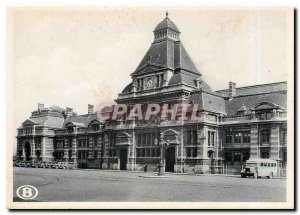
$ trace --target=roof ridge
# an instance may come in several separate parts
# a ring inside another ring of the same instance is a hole
[[[236,87],[236,89],[251,88],[253,88],[259,86],[264,86],[273,85],[287,83],[287,81],[282,81],[280,82],[276,82],[263,84],[259,84],[246,86],[240,87]],[[225,89],[221,90],[217,90],[214,92],[226,91],[230,90],[228,89]]]

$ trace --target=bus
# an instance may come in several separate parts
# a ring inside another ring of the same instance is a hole
[[[253,176],[254,179],[257,179],[259,177],[266,177],[272,180],[273,176],[277,176],[277,162],[276,160],[268,159],[250,159],[246,161],[246,166],[241,172],[241,176],[242,178],[246,178],[248,176]]]

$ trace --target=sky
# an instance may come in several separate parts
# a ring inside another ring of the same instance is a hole
[[[62,107],[71,107],[79,114],[86,114],[88,104],[111,104],[124,87],[131,82],[130,74],[135,70],[150,46],[154,38],[153,31],[158,23],[165,19],[165,13],[168,9],[170,19],[175,23],[181,32],[180,38],[190,56],[202,75],[203,80],[214,90],[227,89],[229,81],[237,82],[237,87],[276,82],[286,81],[290,54],[288,43],[292,34],[289,11],[284,9],[277,9],[211,8],[101,8],[11,8],[8,14],[7,31],[8,45],[8,93],[12,98],[8,108],[12,110],[11,127],[14,131],[10,141],[16,136],[16,129],[30,116],[31,112],[37,109],[37,103],[43,103],[47,107],[54,105]]]

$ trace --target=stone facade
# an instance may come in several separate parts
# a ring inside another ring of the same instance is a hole
[[[286,166],[286,132],[287,128],[286,111],[286,97],[287,87],[286,82],[275,83],[237,88],[235,83],[229,81],[229,89],[214,91],[204,82],[202,75],[195,66],[180,40],[180,33],[177,27],[167,16],[154,30],[154,40],[146,54],[137,68],[131,75],[132,80],[117,97],[116,103],[132,107],[136,104],[167,104],[171,106],[175,103],[187,103],[200,105],[196,112],[198,120],[187,121],[178,116],[173,119],[163,119],[159,116],[146,120],[135,119],[131,120],[120,119],[103,121],[98,116],[91,105],[88,106],[88,114],[78,115],[69,108],[64,109],[54,106],[48,109],[39,104],[37,111],[32,112],[32,116],[24,122],[18,130],[17,143],[17,158],[29,161],[62,161],[72,163],[75,168],[98,168],[134,171],[142,171],[147,164],[148,171],[157,171],[157,165],[163,161],[165,171],[175,172],[204,173],[238,173],[248,158],[269,158],[277,160],[280,166]],[[107,113],[111,113],[113,107],[107,107]]]

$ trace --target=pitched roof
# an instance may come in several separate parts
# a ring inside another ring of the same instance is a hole
[[[197,87],[196,80],[198,77],[199,79],[199,74],[198,76],[182,71],[173,75],[170,80],[168,84],[168,86],[172,86],[180,84],[185,84],[191,86],[195,88]],[[207,84],[207,83],[202,80],[201,82],[202,86],[202,89],[205,91],[210,92],[212,91],[210,87]]]
[[[149,49],[143,58],[139,65],[135,71],[132,75],[136,75],[144,68],[149,65],[153,65],[162,68],[168,68],[173,70],[176,69],[180,69],[188,71],[197,74],[201,74],[198,70],[190,57],[180,41],[174,42],[167,39],[159,42],[152,43]]]
[[[278,83],[263,84],[259,85],[255,85],[243,87],[236,88],[236,96],[242,96],[259,94],[268,93],[279,91],[286,91],[287,89],[287,82],[276,82]],[[223,90],[219,90],[214,92],[225,97],[228,97],[229,95],[229,90],[227,89]]]
[[[225,100],[226,112],[228,116],[232,116],[236,114],[243,104],[249,110],[254,107],[258,104],[262,102],[268,102],[273,103],[282,107],[285,108],[287,107],[287,97],[286,92],[273,92],[269,93],[262,94],[243,96],[235,97],[231,100]]]
[[[45,115],[43,116],[35,117],[31,117],[28,119],[38,126],[42,126],[54,128],[62,128],[64,122],[64,118],[62,117],[58,117],[49,115]],[[27,121],[26,119],[25,123]]]
[[[192,92],[190,99],[195,102],[193,103],[199,104],[200,108],[206,111],[214,112],[219,113],[226,114],[225,107],[225,103],[224,98],[214,95],[214,94],[202,91],[197,91],[193,93]]]
[[[243,104],[238,110],[238,112],[245,111],[247,111],[247,107]]]
[[[72,123],[77,126],[82,127],[88,127],[88,126],[92,120],[98,119],[97,114],[98,113],[94,113],[89,115],[90,114],[81,115],[71,116],[65,120],[64,125],[63,124],[64,128],[68,123]]]
[[[174,43],[175,47],[174,58],[174,67],[180,69],[181,69],[192,72],[196,74],[200,74],[200,73],[193,62],[191,58],[184,47],[180,41]]]

